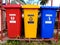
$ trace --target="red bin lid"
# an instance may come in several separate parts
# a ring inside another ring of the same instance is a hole
[[[7,4],[9,5],[5,5],[2,7],[7,8],[21,8],[21,5],[15,4]]]

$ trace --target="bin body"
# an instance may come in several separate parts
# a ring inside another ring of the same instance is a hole
[[[21,16],[22,18],[21,12],[20,5],[17,5],[13,4],[11,5],[7,5],[5,6],[6,10],[6,18],[8,31],[8,37],[13,38],[15,38],[21,35]]]
[[[43,7],[42,5],[41,10],[41,38],[52,38],[53,36],[55,23],[56,15],[56,11],[57,7],[51,7],[47,6],[49,7]]]
[[[24,24],[25,34],[25,38],[36,38],[37,31],[37,27],[38,17],[38,10],[39,6],[31,5],[25,5],[21,8],[24,8]]]

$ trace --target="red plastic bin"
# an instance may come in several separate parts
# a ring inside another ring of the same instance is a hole
[[[22,21],[21,23],[22,19],[21,9],[21,5],[13,4],[12,5],[10,4],[5,6],[4,6],[6,10],[6,18],[8,31],[8,37],[11,38],[15,38],[21,36],[21,25]]]

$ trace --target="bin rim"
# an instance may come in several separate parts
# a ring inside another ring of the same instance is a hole
[[[59,7],[57,6],[41,6],[42,9],[59,9]]]
[[[26,4],[28,5],[23,5],[22,8],[28,8],[26,9],[31,8],[39,9],[41,7],[38,5]]]
[[[6,4],[8,5],[3,5],[3,7],[7,9],[10,8],[21,8],[21,5],[19,4]]]

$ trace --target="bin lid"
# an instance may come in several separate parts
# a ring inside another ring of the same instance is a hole
[[[22,8],[41,8],[37,5],[36,5],[26,4],[28,5],[23,5]]]
[[[9,4],[7,5],[2,6],[5,8],[20,8],[21,6],[22,5],[14,4]]]
[[[60,7],[54,6],[41,6],[42,9],[58,9]]]

